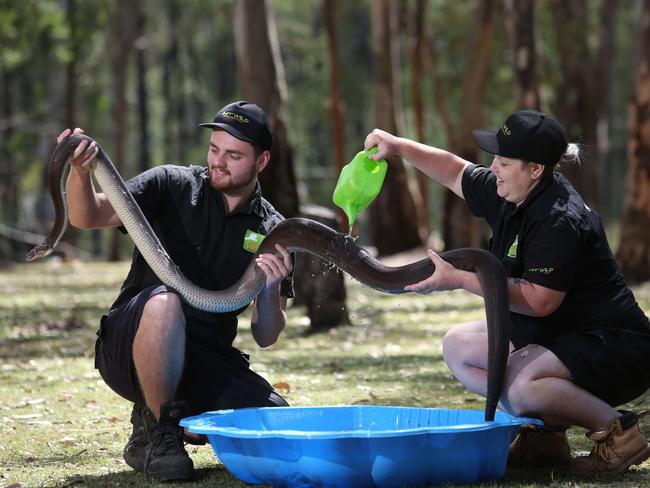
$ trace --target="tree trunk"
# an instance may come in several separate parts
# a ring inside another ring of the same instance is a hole
[[[537,57],[535,33],[535,0],[510,0],[507,5],[512,14],[507,17],[512,19],[513,68],[516,82],[514,87],[516,109],[533,109],[540,110],[541,106],[536,61]]]
[[[284,100],[286,91],[283,66],[280,54],[276,29],[272,14],[265,0],[241,0],[236,3],[234,29],[238,72],[241,85],[241,91],[245,99],[258,105],[266,112],[271,121],[274,137],[270,165],[259,175],[264,196],[286,217],[297,216],[299,209],[299,202],[293,164],[293,152],[288,140],[284,120]]]
[[[627,280],[631,282],[650,280],[650,206],[650,0],[644,0],[640,21],[638,49],[639,55],[635,80],[635,92],[629,110],[629,135],[628,148],[629,156],[628,187],[623,218],[621,241],[617,257]]]
[[[235,8],[235,41],[238,72],[244,98],[260,106],[270,118],[274,134],[274,140],[269,167],[259,175],[264,196],[286,217],[298,216],[299,203],[292,157],[292,150],[288,140],[284,122],[284,100],[286,91],[283,66],[273,17],[266,0],[239,0]],[[311,282],[302,284],[304,302],[308,304],[307,311],[313,330],[331,327],[347,322],[347,312],[345,308],[345,291],[342,277],[328,267],[323,271],[303,278]],[[322,260],[306,260],[303,256],[297,266],[308,266],[312,269],[323,268]],[[328,224],[336,226],[336,221]]]
[[[592,184],[595,179],[594,165],[592,161],[595,137],[595,124],[592,131],[581,125],[582,113],[592,110],[586,106],[591,102],[590,92],[593,90],[586,66],[589,61],[589,52],[586,40],[586,8],[584,0],[556,0],[553,10],[555,19],[558,47],[562,77],[558,91],[559,96],[556,102],[556,112],[567,133],[568,140],[579,142],[585,145],[585,164],[561,167],[561,171],[568,177],[574,186],[582,195],[588,205],[596,206],[597,186]]]
[[[146,62],[145,55],[148,44],[148,41],[145,36],[145,30],[146,18],[144,9],[141,0],[135,0],[134,6],[136,21],[136,46],[137,86],[138,120],[139,130],[139,142],[138,146],[139,150],[138,160],[139,173],[148,169],[151,161],[150,150],[150,143],[148,121],[149,117],[148,108],[148,92],[146,80]]]
[[[452,150],[460,145],[458,141],[459,138],[457,134],[447,102],[441,78],[438,73],[437,66],[437,54],[428,41],[425,46],[423,59],[425,70],[432,83],[432,95],[434,106],[444,128],[446,138],[448,145]]]
[[[78,6],[76,0],[67,0],[67,6],[66,10],[67,22],[70,30],[69,39],[69,43],[70,57],[66,64],[65,107],[65,127],[72,129],[78,126],[77,117],[78,68],[78,66],[81,44],[79,33],[78,16]],[[78,239],[79,231],[74,227],[69,224],[62,239],[74,246]],[[75,256],[68,256],[64,254],[65,259],[70,259]]]
[[[180,161],[183,156],[180,151],[179,131],[177,128],[181,125],[181,120],[177,119],[177,112],[178,100],[182,98],[181,89],[179,85],[177,71],[180,65],[178,58],[179,45],[178,22],[180,14],[177,0],[167,0],[166,5],[167,22],[169,26],[167,46],[162,57],[162,92],[164,103],[165,124],[163,124],[165,152],[169,161]]]
[[[115,126],[114,153],[114,162],[117,170],[121,173],[126,154],[127,134],[127,107],[126,92],[128,64],[133,45],[135,31],[129,8],[130,2],[126,0],[120,0],[113,12],[112,24],[113,56],[113,69],[114,81],[113,104]],[[110,261],[118,261],[120,257],[120,239],[121,233],[116,229],[112,229],[109,256]]]
[[[477,6],[476,21],[468,48],[469,49],[463,77],[463,101],[461,109],[460,136],[456,141],[457,147],[452,147],[453,152],[470,161],[477,160],[478,149],[473,139],[472,131],[483,126],[484,115],[482,104],[484,97],[486,80],[493,33],[496,4],[495,0],[481,0]],[[482,237],[478,219],[472,216],[463,200],[458,197],[449,190],[446,189],[444,203],[443,230],[443,237],[446,249],[453,249],[463,247],[479,247],[482,243]]]
[[[2,161],[0,165],[0,203],[0,220],[11,223],[18,221],[18,200],[17,189],[18,189],[15,157],[9,149],[9,142],[14,134],[13,121],[13,108],[11,92],[11,87],[15,76],[14,72],[6,70],[0,66],[0,114],[0,120],[6,121],[6,125],[0,133],[0,157]],[[17,259],[17,252],[18,248],[13,240],[7,239],[0,250],[0,261],[5,260],[9,262]]]
[[[296,256],[295,275],[295,296],[294,304],[306,306],[310,324],[309,333],[318,332],[345,324],[350,324],[350,320],[346,305],[346,292],[343,273],[337,269],[333,269],[330,263],[308,253],[300,253]],[[320,222],[332,228],[336,228],[339,224],[337,215],[332,209],[313,205],[301,208],[300,216]]]
[[[610,133],[608,103],[610,99],[614,54],[615,30],[619,4],[619,0],[606,0],[601,4],[600,23],[602,30],[594,59],[592,77],[595,85],[594,92],[596,97],[596,130],[595,167],[598,177],[598,209],[607,221],[613,217],[611,210],[617,205],[618,200],[610,190],[609,183],[616,173],[615,166],[610,159],[610,148],[609,137]],[[621,161],[617,157],[616,162]]]
[[[599,46],[596,54],[590,50],[585,33],[590,31],[587,21],[587,8],[584,0],[555,0],[552,6],[554,13],[561,70],[563,77],[557,91],[560,95],[556,101],[556,113],[558,119],[566,129],[569,140],[579,142],[584,145],[584,161],[582,165],[565,166],[560,170],[567,176],[589,205],[598,208],[603,207],[599,181],[599,167],[604,166],[604,161],[599,162],[599,134],[598,130],[599,120],[605,117],[612,67],[612,48],[614,29],[614,20],[618,4],[617,0],[610,0],[603,2],[600,15],[599,36]]]
[[[323,6],[330,64],[330,96],[328,100],[328,107],[330,114],[332,137],[332,141],[334,152],[336,174],[339,175],[345,163],[346,158],[345,154],[345,131],[344,104],[341,96],[340,85],[338,53],[338,42],[336,31],[337,4],[336,0],[325,0]],[[343,210],[338,207],[339,225],[340,232],[347,232],[347,218]]]
[[[389,162],[389,167],[382,190],[370,209],[373,220],[373,240],[380,255],[392,254],[422,245],[426,237],[423,228],[419,230],[416,199],[421,200],[417,185],[412,181],[400,156],[393,156]],[[375,63],[375,114],[376,126],[389,132],[397,135],[401,132],[399,112],[401,108],[398,86],[398,68],[397,19],[395,3],[388,0],[377,0],[372,2],[372,17],[373,47]]]
[[[411,85],[413,100],[413,109],[418,141],[425,142],[425,134],[424,107],[422,97],[422,87],[423,61],[425,49],[426,37],[425,23],[427,0],[417,0],[414,19],[415,25],[415,38],[413,44],[411,56],[412,72]],[[427,238],[429,233],[428,216],[428,191],[429,177],[422,172],[417,171],[416,176],[418,188],[421,196],[420,202],[421,206],[417,213],[420,220],[418,223],[419,227],[424,230],[425,235]]]

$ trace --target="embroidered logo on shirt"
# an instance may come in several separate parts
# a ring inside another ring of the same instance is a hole
[[[530,268],[529,267],[528,272],[535,273],[537,273],[545,275],[549,275],[553,273],[555,268],[551,267],[539,267],[537,268]]]
[[[244,237],[243,246],[244,249],[250,252],[255,253],[261,244],[265,236],[257,233],[251,230],[247,230],[247,231]]]
[[[514,258],[518,257],[517,256],[518,240],[518,235],[516,235],[513,242],[509,248],[507,253],[507,257]]]

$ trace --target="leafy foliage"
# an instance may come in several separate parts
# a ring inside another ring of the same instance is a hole
[[[42,232],[51,210],[42,184],[42,167],[56,135],[65,127],[66,77],[70,63],[76,62],[76,124],[85,128],[110,154],[114,151],[113,77],[110,59],[115,48],[111,35],[111,18],[116,15],[134,15],[133,10],[119,12],[109,3],[92,0],[61,2],[53,0],[0,1],[0,74],[1,78],[0,155],[17,169],[17,215],[3,204],[0,216],[7,225]],[[235,65],[233,22],[234,2],[201,0],[158,2],[139,0],[145,25],[133,48],[144,56],[149,120],[150,161],[137,161],[144,134],[139,133],[136,115],[138,100],[135,64],[131,56],[127,90],[129,108],[127,154],[121,170],[127,178],[140,171],[142,165],[200,163],[205,158],[206,142],[196,124],[211,118],[217,108],[240,96]],[[293,0],[275,0],[270,3],[278,29],[287,82],[286,118],[303,202],[329,206],[336,175],[328,115],[329,65],[322,16],[322,3]],[[370,1],[336,3],[342,95],[345,107],[346,153],[350,159],[361,147],[365,136],[373,127],[372,96],[375,76],[370,44]],[[477,2],[429,1],[425,25],[435,66],[454,123],[458,126],[462,96],[462,79]],[[638,23],[638,1],[633,8],[618,10],[615,65],[609,113],[613,163],[604,169],[613,186],[608,195],[612,208],[621,208],[625,154],[625,106],[630,96],[634,66],[634,32]],[[496,126],[512,108],[512,52],[510,47],[508,19],[501,15],[495,30],[485,102],[486,126]],[[561,78],[553,17],[553,1],[537,2],[536,29],[540,61],[539,72],[547,108],[561,102],[556,90]],[[409,57],[413,39],[413,3],[401,2],[399,9],[402,99],[404,136],[415,137],[410,88],[411,65]],[[449,148],[439,115],[434,108],[432,75],[426,72],[423,87],[427,143]],[[588,0],[587,4],[589,45],[593,45],[600,31],[595,15],[603,0]],[[440,195],[437,186],[430,203],[433,223],[437,223]],[[14,185],[0,177],[0,198],[5,185]],[[84,235],[80,246],[91,248]]]

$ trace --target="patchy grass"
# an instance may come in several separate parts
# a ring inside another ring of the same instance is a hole
[[[93,366],[94,336],[100,315],[110,306],[128,269],[128,263],[65,263],[50,261],[0,270],[0,487],[50,486],[55,487],[80,486],[155,485],[133,471],[123,462],[121,452],[130,431],[129,417],[131,405],[108,389]],[[309,324],[302,307],[290,308],[290,321],[278,344],[262,351],[250,339],[247,315],[242,320],[236,346],[252,354],[252,367],[277,387],[293,406],[355,404],[394,405],[473,409],[483,409],[483,399],[465,390],[450,374],[441,358],[441,339],[450,324],[484,317],[482,300],[462,292],[439,293],[424,298],[414,295],[386,296],[349,281],[348,304],[354,325],[334,329],[326,333],[305,336]],[[638,487],[650,485],[650,462],[612,482],[584,483],[552,473],[509,470],[502,481],[475,486],[506,487]],[[226,471],[214,457],[209,447],[189,447],[197,469],[196,481],[185,486],[246,487]],[[634,289],[645,311],[650,313],[650,283]],[[570,438],[577,449],[589,448],[582,429],[570,429]],[[645,395],[628,408],[650,408],[650,395]],[[641,426],[648,433],[649,424]]]

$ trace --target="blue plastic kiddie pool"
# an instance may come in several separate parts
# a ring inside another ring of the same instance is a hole
[[[484,422],[484,411],[378,406],[320,406],[316,407],[274,407],[216,411],[182,419],[181,424],[192,432],[207,435],[216,455],[230,472],[248,484],[265,484],[281,487],[392,487],[438,485],[448,483],[460,484],[501,478],[505,472],[509,445],[523,424],[543,424],[537,419],[510,416],[498,411],[494,422]]]

